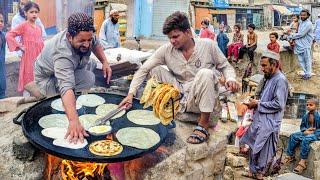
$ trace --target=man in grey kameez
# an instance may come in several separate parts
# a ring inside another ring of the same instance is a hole
[[[94,34],[95,28],[94,30],[93,19],[84,13],[73,13],[68,19],[68,28],[60,33],[56,35],[45,44],[44,48],[36,60],[34,70],[35,78],[35,82],[41,93],[46,96],[50,96],[60,94],[69,122],[69,127],[66,136],[75,143],[80,139],[83,143],[84,136],[89,136],[86,132],[79,121],[78,114],[76,110],[76,99],[73,91],[78,91],[90,89],[94,85],[95,79],[93,72],[89,71],[85,68],[88,64],[91,52],[93,52],[101,62],[103,65],[103,71],[108,83],[110,79],[112,71],[104,54],[102,47]]]
[[[257,179],[262,179],[269,162],[271,162],[276,152],[279,137],[279,133],[281,122],[283,116],[288,94],[288,83],[286,78],[283,73],[279,69],[279,54],[270,51],[266,51],[261,58],[261,68],[264,73],[266,80],[260,95],[260,100],[251,100],[247,105],[250,109],[255,107],[254,120],[247,132],[239,141],[250,146],[249,161],[249,172],[245,176],[253,177],[255,174]]]

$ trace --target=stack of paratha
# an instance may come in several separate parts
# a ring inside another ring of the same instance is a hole
[[[153,111],[156,117],[160,118],[162,124],[167,125],[171,122],[178,111],[179,109],[179,99],[180,93],[178,89],[176,88],[171,84],[164,83],[162,84],[157,83],[154,78],[151,78],[147,83],[147,84],[140,101],[141,103],[145,103],[144,108],[148,108],[151,104],[153,107]]]

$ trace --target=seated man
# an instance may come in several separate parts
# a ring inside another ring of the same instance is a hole
[[[218,71],[221,71],[226,79],[226,87],[231,91],[235,92],[239,89],[239,85],[235,80],[236,75],[234,70],[225,57],[215,42],[209,39],[194,39],[190,27],[189,21],[185,13],[179,12],[173,12],[165,21],[163,28],[163,32],[170,39],[170,43],[166,44],[159,48],[151,58],[146,61],[136,73],[131,83],[128,95],[120,104],[120,106],[126,105],[129,108],[133,98],[136,94],[138,89],[148,75],[155,77],[161,82],[171,83],[185,95],[180,102],[181,107],[180,112],[189,112],[196,113],[200,116],[198,120],[198,125],[191,136],[187,140],[188,143],[198,144],[206,141],[209,137],[208,131],[210,118],[212,118],[212,114],[218,95]],[[167,65],[169,71],[160,66]]]
[[[317,113],[318,101],[315,99],[311,99],[307,101],[307,107],[308,113],[303,116],[302,121],[300,127],[300,132],[297,132],[290,135],[289,141],[287,149],[287,153],[288,157],[285,159],[285,163],[287,163],[291,162],[295,160],[294,153],[295,155],[295,148],[300,144],[301,147],[300,152],[301,159],[294,170],[295,173],[300,174],[307,168],[307,160],[310,149],[310,144],[315,141],[319,140],[318,138],[320,134],[320,117],[318,111]]]
[[[84,13],[74,13],[68,19],[68,29],[63,31],[47,41],[44,48],[36,60],[34,70],[35,78],[35,82],[42,95],[50,96],[60,94],[65,108],[66,114],[69,120],[69,127],[66,136],[70,136],[69,138],[76,143],[79,137],[82,143],[83,141],[83,136],[87,134],[81,125],[79,119],[76,109],[76,101],[74,93],[75,90],[85,90],[93,87],[95,80],[95,75],[91,72],[86,70],[85,67],[89,62],[91,51],[96,55],[103,65],[104,76],[107,77],[107,83],[109,83],[112,71],[104,54],[103,49],[94,35],[94,30],[93,19]]]

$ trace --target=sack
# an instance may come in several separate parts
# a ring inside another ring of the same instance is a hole
[[[268,163],[266,172],[264,173],[266,177],[267,176],[274,175],[274,174],[278,174],[281,169],[282,164],[283,166],[282,160],[283,150],[284,152],[283,148],[279,148],[276,153],[271,162]],[[281,153],[279,157],[277,157],[277,152],[278,152],[281,151]]]

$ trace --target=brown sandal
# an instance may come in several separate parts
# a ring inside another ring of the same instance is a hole
[[[288,164],[294,161],[295,161],[295,157],[291,156],[287,156],[283,161],[284,164]]]
[[[298,164],[293,171],[295,173],[300,175],[300,173],[301,175],[303,171],[307,168],[306,165],[303,164],[299,162]]]

